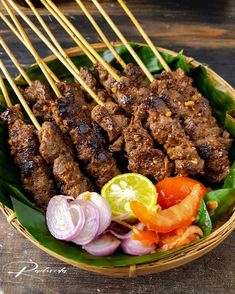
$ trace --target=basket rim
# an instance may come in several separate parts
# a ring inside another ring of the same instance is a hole
[[[135,265],[120,267],[98,267],[76,262],[68,258],[66,258],[48,249],[42,245],[26,230],[22,226],[18,220],[16,214],[10,209],[0,203],[0,210],[2,210],[9,223],[26,238],[32,242],[36,246],[48,254],[66,263],[80,268],[86,270],[109,276],[122,278],[125,277],[131,277],[156,273],[172,269],[178,267],[194,260],[202,256],[210,251],[220,244],[226,237],[230,235],[235,228],[235,209],[233,212],[225,223],[214,231],[207,237],[196,244],[190,246],[175,253],[173,253],[157,261]],[[222,85],[235,101],[235,89],[219,75],[207,66],[204,65],[210,78]],[[84,54],[80,48],[76,47],[72,47],[65,50],[66,53],[70,56],[78,56]],[[193,58],[184,55],[189,64],[195,67],[203,64]],[[107,46],[103,43],[95,43],[91,46],[96,50],[106,50]],[[159,51],[168,53],[174,56],[178,54],[177,52],[164,48],[158,47]],[[42,59],[47,62],[58,58],[53,54],[52,54]],[[112,46],[119,46],[123,44],[120,42],[112,42]],[[137,45],[142,45],[146,46],[146,44],[136,42]],[[28,67],[28,68],[38,65],[34,63]],[[20,78],[20,75],[17,75],[16,80]]]

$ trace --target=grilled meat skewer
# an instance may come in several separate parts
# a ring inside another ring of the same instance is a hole
[[[200,158],[194,145],[186,134],[184,130],[180,124],[177,119],[174,118],[169,109],[163,101],[156,96],[150,96],[139,106],[136,114],[136,118],[141,120],[145,119],[150,129],[152,136],[159,144],[163,145],[170,159],[175,161],[175,170],[178,175],[185,176],[203,173],[204,169],[204,161]]]
[[[52,112],[51,111],[51,104],[53,101],[52,97],[53,97],[52,93],[50,88],[40,81],[36,80],[31,82],[33,83],[23,91],[23,95],[25,99],[28,103],[32,109],[32,111],[37,119],[38,119],[40,123],[44,122],[45,121],[54,121]]]
[[[50,122],[43,122],[42,128],[39,132],[40,152],[44,159],[47,163],[53,166],[53,173],[57,181],[59,187],[62,192],[67,195],[72,196],[77,196],[86,191],[92,191],[93,187],[88,178],[85,177],[80,170],[79,164],[74,161],[73,157],[73,153],[69,146],[67,146],[57,126]]]
[[[228,152],[232,141],[228,132],[218,127],[216,120],[212,115],[212,111],[208,100],[201,95],[196,88],[192,87],[192,79],[187,76],[181,69],[171,73],[164,72],[160,75],[159,79],[152,83],[151,87],[153,92],[157,93],[167,105],[172,113],[182,121],[185,131],[195,145],[200,155],[205,161],[205,176],[209,182],[220,183],[225,179],[229,171],[229,165]]]
[[[100,131],[100,127],[96,123],[92,122],[90,111],[86,104],[82,90],[76,85],[65,83],[59,83],[58,87],[63,96],[62,98],[56,100],[53,106],[53,115],[57,124],[63,132],[69,134],[73,143],[76,147],[79,159],[83,161],[89,174],[96,179],[96,183],[100,188],[109,180],[120,172],[116,165],[116,162],[111,153],[106,150],[104,139]]]
[[[132,85],[130,79],[126,77],[122,77],[119,82],[110,84],[110,85],[118,103],[126,112],[136,117],[137,112],[142,115],[142,119],[147,118],[149,127],[153,138],[164,147],[170,159],[175,160],[175,170],[178,175],[184,175],[182,176],[193,175],[199,173],[203,173],[204,167],[204,162],[198,154],[194,144],[189,139],[186,135],[184,129],[176,119],[169,116],[170,112],[164,102],[158,99],[151,99],[151,87],[142,87],[138,88]],[[106,82],[110,80],[104,74],[104,70],[101,65],[96,67],[100,75],[106,78]]]
[[[173,162],[170,162],[167,156],[160,150],[154,148],[154,143],[152,138],[149,134],[147,130],[143,128],[139,120],[132,119],[132,120],[128,127],[124,130],[123,135],[124,140],[125,144],[125,149],[127,153],[128,157],[129,166],[127,167],[133,172],[140,173],[146,176],[153,178],[158,181],[166,177],[170,176],[173,171],[174,166]]]
[[[33,195],[34,200],[38,206],[44,209],[46,208],[48,203],[52,196],[56,194],[55,186],[50,174],[49,169],[39,152],[39,144],[35,128],[31,125],[25,123],[23,119],[23,115],[20,109],[20,105],[18,104],[9,108],[4,112],[1,115],[2,120],[8,124],[9,142],[11,149],[11,153],[14,157],[14,161],[20,167],[22,185],[26,191]]]
[[[146,85],[145,77],[146,79],[146,77],[144,73],[140,68],[139,66],[131,63],[128,63],[125,68],[123,74],[128,78],[129,78],[133,86],[137,87],[138,88],[142,87],[142,86]]]
[[[100,89],[99,84],[95,77],[87,67],[80,67],[80,73],[87,84],[99,97],[102,97],[101,101],[104,101],[104,106],[98,105],[94,105],[91,111],[92,120],[96,122],[99,126],[107,132],[110,142],[112,142],[119,137],[123,129],[127,126],[129,121],[127,117],[122,113],[120,113],[120,107],[116,104],[108,93],[104,89]],[[105,94],[105,99],[104,97]]]
[[[105,142],[98,126],[91,120],[91,103],[87,103],[86,98],[82,90],[77,84],[60,83],[57,85],[63,95],[63,97],[54,101],[47,94],[46,98],[50,103],[49,111],[58,126],[64,135],[68,135],[75,146],[78,154],[78,158],[85,163],[85,169],[97,180],[96,184],[100,187],[119,172],[114,159],[110,153],[104,147]],[[39,87],[39,91],[42,87],[38,82],[33,85]],[[28,88],[27,93],[28,98],[32,92]],[[100,172],[96,169],[98,165],[103,172]],[[109,161],[109,165],[105,163]],[[91,77],[89,80],[92,82]]]

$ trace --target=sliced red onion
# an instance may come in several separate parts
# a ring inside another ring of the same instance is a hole
[[[113,254],[121,244],[121,241],[116,238],[110,234],[107,233],[107,234],[102,235],[101,237],[95,240],[84,246],[83,245],[83,249],[84,249],[89,253],[96,256],[109,256]]]
[[[147,246],[143,245],[143,243],[137,240],[133,240],[130,238],[122,240],[121,247],[124,253],[128,253],[127,254],[140,256],[148,254],[153,253],[156,247],[156,245]]]
[[[84,192],[77,197],[80,199],[86,199],[91,201],[98,207],[100,214],[100,222],[99,229],[97,233],[97,237],[98,236],[104,232],[109,226],[111,223],[112,216],[112,212],[111,208],[109,204],[102,196],[97,193],[93,192]]]
[[[130,238],[133,233],[133,230],[130,230],[128,233],[124,234],[119,234],[117,233],[113,230],[107,230],[107,232],[109,232],[116,237],[121,240],[124,240]],[[134,227],[139,230],[143,230],[145,226],[143,225],[145,224],[139,223],[134,226]]]
[[[74,206],[80,206],[84,212],[85,214],[85,225],[84,225],[82,230],[77,234],[75,238],[72,239],[72,243],[73,242],[79,245],[83,245],[87,244],[93,240],[96,236],[99,229],[99,210],[97,206],[93,203],[91,201],[87,200],[86,200],[77,199],[72,202]]]
[[[109,232],[117,238],[121,240],[124,240],[130,238],[133,233],[132,231],[129,232],[125,234],[119,234],[112,230],[108,230],[108,232]]]
[[[50,232],[56,239],[65,240],[69,241],[69,240],[73,239],[76,235],[80,233],[83,228],[85,221],[85,215],[82,209],[78,206],[70,206],[68,200],[72,198],[61,195],[57,195],[52,198],[49,202],[47,209],[46,215],[47,225]],[[76,218],[71,215],[72,210],[74,215],[76,215]]]

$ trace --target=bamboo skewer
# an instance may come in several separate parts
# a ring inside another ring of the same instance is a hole
[[[13,24],[6,18],[4,14],[0,11],[0,16],[10,29],[17,37],[21,42],[23,44],[27,47],[27,43],[26,45],[25,41],[20,34]]]
[[[112,75],[115,80],[117,81],[119,80],[119,76],[113,68],[105,61],[102,58],[83,36],[82,35],[77,29],[68,19],[54,3],[50,0],[42,0],[42,3],[47,2],[50,6],[52,8],[50,11],[53,15],[57,14],[62,20],[70,29],[79,39],[83,44],[90,52],[103,67],[108,71],[110,75]],[[11,2],[13,1],[11,0],[10,0]]]
[[[4,50],[5,50],[9,57],[12,61],[20,73],[28,84],[31,85],[32,81],[31,80],[26,73],[22,66],[16,58],[10,49],[5,42],[1,36],[0,37],[0,43]]]
[[[40,15],[35,7],[30,0],[25,0],[33,12],[44,29],[54,44],[60,52],[67,60],[68,58],[63,49],[57,40],[54,36],[49,28],[46,24],[42,17]],[[93,62],[95,62],[95,60],[93,56],[90,53],[83,45],[78,39],[78,46],[82,48],[84,49],[82,50],[86,50],[86,54],[89,59]],[[71,62],[71,66],[75,66],[76,71],[77,70],[76,66],[72,63]],[[42,2],[44,1],[40,1],[44,4],[45,7],[45,3]]]
[[[137,63],[150,81],[152,82],[154,79],[154,78],[137,54],[134,50],[130,45],[124,36],[117,27],[100,4],[97,0],[92,0],[92,1],[111,27],[118,37],[128,50]]]
[[[82,10],[93,26],[99,35],[100,37],[106,45],[116,59],[119,64],[125,69],[126,65],[126,64],[114,48],[108,39],[99,26],[84,4],[83,3],[83,2],[79,0],[75,0]]]
[[[142,27],[138,21],[129,9],[123,0],[116,0],[118,1],[120,5],[129,17],[139,32],[142,36],[153,52],[162,65],[165,70],[169,72],[172,70],[170,68],[163,58],[155,46]]]
[[[1,11],[0,12],[0,16],[6,24],[10,29],[17,37],[21,42],[27,49],[27,50],[31,51],[31,50],[28,46],[28,45],[22,37],[19,32],[11,22],[3,15]],[[59,82],[59,80],[56,76],[47,65],[48,64],[44,63],[44,66],[48,72],[52,77],[55,82]]]
[[[4,74],[9,83],[14,91],[18,98],[25,110],[28,115],[33,123],[36,129],[39,130],[41,129],[41,127],[39,123],[35,117],[33,113],[28,105],[20,91],[11,77],[8,71],[2,61],[1,59],[0,61],[0,68]],[[6,102],[9,103],[9,102],[10,101]]]
[[[29,47],[31,53],[34,57],[39,66],[49,83],[55,94],[58,98],[62,96],[59,90],[56,86],[51,76],[46,69],[44,65],[44,63],[33,46],[31,42],[23,28],[17,18],[13,12],[11,8],[5,0],[2,1],[9,14],[13,21],[16,27],[20,33],[22,37],[28,45],[28,49]]]
[[[77,67],[75,65],[68,56],[55,37],[43,19],[40,15],[37,10],[33,4],[30,0],[25,0],[28,5],[33,12],[36,17],[54,44],[55,46],[58,50],[68,62],[74,69],[74,70],[78,71]],[[91,57],[88,56],[88,58],[92,58],[94,59],[92,55],[88,52],[89,53]]]
[[[76,37],[72,31],[61,19],[54,11],[48,3],[42,0],[41,1],[41,2],[50,13],[51,11],[51,13],[58,22],[71,37],[74,41],[83,51],[91,61],[93,63],[97,62],[96,61],[96,60],[90,52],[91,51],[88,51],[81,41]],[[57,48],[59,49],[58,46]]]
[[[70,72],[74,77],[81,85],[90,96],[100,105],[104,105],[103,103],[97,96],[94,92],[84,81],[81,77],[80,74],[71,67],[67,61],[61,54],[48,40],[33,23],[23,12],[12,0],[8,0],[9,3],[24,20],[29,26],[47,46],[55,55],[61,62]]]
[[[0,87],[5,100],[6,101],[7,107],[11,107],[12,105],[9,95],[3,80],[2,76],[0,74]]]

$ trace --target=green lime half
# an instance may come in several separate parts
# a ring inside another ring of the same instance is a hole
[[[157,198],[157,193],[155,185],[146,177],[142,175],[134,173],[125,173],[117,176],[104,185],[101,191],[101,195],[107,200],[111,207],[114,216],[119,216],[129,212],[128,220],[134,219],[135,217],[130,207],[130,201],[136,200],[144,204],[148,208],[153,208],[156,206]]]

